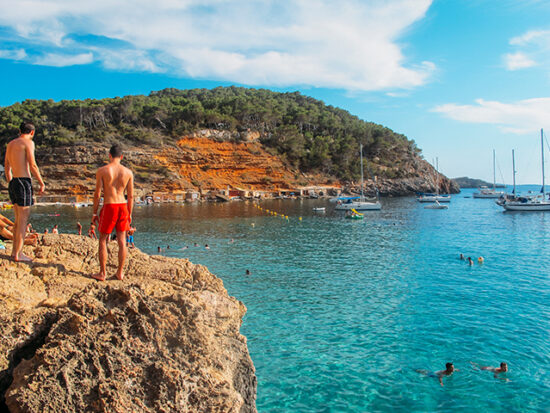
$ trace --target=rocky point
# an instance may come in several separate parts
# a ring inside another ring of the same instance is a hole
[[[221,281],[202,266],[192,264],[188,260],[146,255],[137,249],[129,250],[125,279],[98,282],[88,277],[98,269],[96,250],[98,241],[75,235],[43,235],[38,247],[25,247],[25,251],[37,258],[30,264],[10,262],[7,255],[0,255],[0,328],[2,335],[0,358],[0,410],[14,412],[255,412],[256,382],[254,367],[249,355],[245,338],[239,331],[246,308],[241,302],[228,295]],[[116,247],[112,243],[108,271],[113,275],[116,267]]]

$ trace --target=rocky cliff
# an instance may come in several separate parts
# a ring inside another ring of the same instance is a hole
[[[342,182],[332,176],[319,173],[303,173],[290,165],[261,144],[259,132],[232,133],[208,129],[184,136],[175,143],[155,147],[146,145],[125,147],[124,163],[135,172],[137,195],[143,195],[153,192],[170,192],[188,190],[217,190],[231,188],[270,191],[285,189],[294,189],[304,186],[317,185],[342,187],[351,192],[359,192],[359,182]],[[64,146],[37,150],[37,160],[46,181],[48,194],[78,194],[91,196],[95,185],[95,173],[98,167],[106,164],[109,146],[105,144]],[[392,163],[378,158],[368,159],[372,175],[365,170],[365,187],[368,194],[374,194],[377,186],[382,196],[395,196],[434,191],[438,181],[440,192],[459,193],[459,186],[442,175],[438,177],[434,168],[415,153],[396,153]]]
[[[186,260],[147,255],[137,250],[130,250],[125,281],[98,282],[88,277],[92,272],[97,271],[96,242],[84,237],[69,235],[45,235],[33,254],[38,258],[31,264],[15,263],[0,254],[0,330],[2,334],[0,358],[0,410],[12,412],[218,412],[255,412],[256,379],[245,338],[238,332],[246,309],[242,303],[227,294],[222,282],[202,266],[193,264]],[[112,243],[108,271],[114,273],[116,246]]]

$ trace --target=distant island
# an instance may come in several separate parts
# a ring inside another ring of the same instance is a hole
[[[453,178],[452,181],[454,181],[461,188],[477,188],[483,186],[492,187],[493,184],[480,179],[471,178],[467,177],[461,177],[457,178]],[[506,185],[502,184],[497,183],[496,186],[498,188],[504,188],[505,186]]]

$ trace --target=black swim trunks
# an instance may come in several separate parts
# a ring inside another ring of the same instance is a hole
[[[32,186],[31,179],[27,177],[23,177],[21,178],[14,178],[9,182],[8,189],[10,199],[12,203],[22,207],[27,206],[31,206],[34,204],[33,197],[33,191]]]

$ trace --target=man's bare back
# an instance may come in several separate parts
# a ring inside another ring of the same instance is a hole
[[[120,164],[109,163],[105,166],[98,169],[97,174],[98,183],[99,181],[103,190],[104,200],[103,204],[118,204],[126,202],[125,196],[125,192],[133,176],[132,172],[127,168]]]
[[[35,146],[33,141],[20,136],[7,144],[5,160],[7,168],[5,168],[7,181],[10,181],[13,177],[20,178],[31,178],[31,171],[38,180],[40,185],[40,193],[44,192],[44,184],[40,175],[35,159]]]

